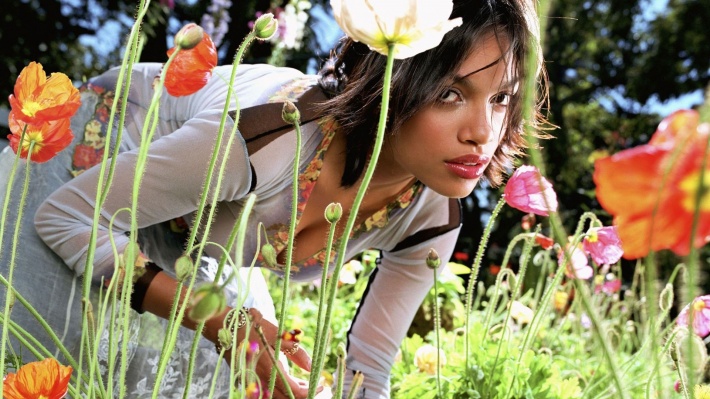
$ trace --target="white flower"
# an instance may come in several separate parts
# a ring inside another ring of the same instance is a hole
[[[517,301],[513,301],[511,304],[511,317],[519,323],[524,324],[529,324],[532,320],[534,316],[534,311],[528,307],[521,303]]]
[[[439,353],[441,367],[446,364],[446,356],[444,351],[438,350],[434,345],[426,344],[417,349],[414,356],[414,364],[420,371],[432,375],[436,374],[437,352]]]
[[[369,48],[387,56],[389,43],[394,44],[394,58],[399,59],[408,58],[437,46],[441,41],[444,35],[452,29],[462,24],[462,18],[449,20],[453,7],[453,0],[331,0],[331,6],[336,20],[345,33],[354,40],[366,44]]]

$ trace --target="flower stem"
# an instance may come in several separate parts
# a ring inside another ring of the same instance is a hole
[[[331,260],[331,255],[337,221],[336,223],[330,223],[326,249],[326,258],[321,278],[321,288],[319,294],[319,301],[316,326],[317,329],[314,340],[315,345],[312,359],[313,359],[309,381],[309,386],[308,399],[312,399],[315,395],[318,381],[322,370],[325,350],[327,331],[324,325],[325,302],[326,294],[330,283],[327,277]]]
[[[347,221],[340,240],[335,268],[331,277],[332,281],[337,282],[339,279],[339,275],[345,260],[347,245],[356,220],[358,211],[373,175],[381,150],[384,139],[389,104],[391,80],[393,68],[394,60],[393,54],[394,50],[394,44],[388,44],[388,50],[387,61],[384,76],[382,94],[382,100],[376,138],[374,143],[371,157],[352,205],[350,211]],[[330,286],[324,323],[323,326],[324,331],[328,331],[330,324],[337,288],[337,284],[334,283]],[[354,395],[354,385],[349,394]]]
[[[17,213],[13,235],[9,266],[8,267],[8,288],[6,293],[3,313],[6,319],[9,319],[12,303],[14,300],[14,289],[12,289],[13,274],[16,262],[16,257],[22,218],[29,185],[30,177],[31,156],[36,142],[32,140],[29,145],[27,156],[24,182]],[[0,376],[5,376],[5,369],[6,351],[9,326],[7,321],[2,324],[2,337],[0,341]],[[25,132],[22,132],[20,143],[24,143]],[[3,388],[0,384],[0,397],[3,397]],[[18,149],[18,154],[22,152],[21,144]]]
[[[437,268],[433,269],[434,281],[434,287],[433,285],[434,293],[433,303],[434,309],[434,324],[433,326],[435,331],[437,356],[436,363],[437,398],[443,398],[442,394],[441,381],[441,351],[440,328],[440,311],[438,303],[438,281]]]
[[[299,177],[300,158],[302,142],[302,135],[299,121],[294,121],[294,125],[296,136],[296,146],[292,174],[292,202],[287,247],[286,260],[283,279],[282,295],[277,328],[277,339],[274,346],[275,353],[279,353],[282,341],[280,338],[285,330],[285,319],[289,298],[289,287],[294,243],[298,209]],[[272,397],[276,380],[276,375],[277,367],[273,367],[270,377],[268,389],[270,398]],[[323,266],[327,269],[327,264]],[[289,388],[288,384],[284,385]]]
[[[464,349],[465,366],[464,370],[468,370],[469,366],[469,354],[470,350],[468,337],[470,328],[470,316],[472,311],[473,297],[473,293],[483,257],[495,220],[500,212],[506,201],[501,197],[493,210],[484,230],[483,234],[480,241],[476,256],[474,260],[468,282],[465,303],[466,303],[465,316]]]

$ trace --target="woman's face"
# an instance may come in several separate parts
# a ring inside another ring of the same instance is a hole
[[[437,102],[425,106],[404,123],[399,131],[388,137],[384,147],[382,158],[384,165],[377,165],[392,175],[415,177],[427,186],[442,195],[453,198],[460,198],[470,195],[489,164],[505,133],[505,122],[509,102],[517,89],[516,83],[511,80],[512,72],[511,61],[504,56],[508,43],[504,38],[491,34],[484,39],[464,61],[455,77],[439,95]]]

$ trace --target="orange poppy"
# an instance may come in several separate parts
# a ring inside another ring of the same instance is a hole
[[[40,124],[45,122],[72,117],[81,104],[80,94],[66,75],[62,73],[52,73],[48,79],[41,64],[32,62],[22,70],[14,86],[14,95],[9,95],[9,102],[18,119],[28,123]]]
[[[626,259],[634,259],[645,256],[651,250],[669,249],[679,255],[688,255],[690,248],[690,237],[697,193],[700,188],[700,172],[710,130],[710,124],[699,124],[699,117],[695,111],[679,111],[664,119],[648,144],[622,151],[612,156],[596,160],[593,178],[597,186],[596,193],[601,206],[614,216],[614,220]],[[698,229],[693,243],[695,247],[700,247],[710,240],[710,192],[702,196],[699,209],[700,215]],[[710,161],[705,170],[705,182],[710,181]]]
[[[165,79],[165,87],[168,93],[173,96],[186,96],[195,93],[206,85],[212,73],[212,69],[217,65],[217,52],[213,42],[207,33],[203,33],[202,41],[193,48],[189,49],[182,49],[173,60],[169,66]],[[175,46],[166,53],[170,56],[177,50]]]
[[[63,366],[51,357],[43,360],[26,364],[19,369],[16,373],[8,373],[3,382],[3,391],[5,399],[59,399],[64,397],[67,391],[69,382],[73,369],[69,366]]]
[[[25,135],[21,147],[20,157],[27,159],[30,143],[34,140],[33,152],[30,159],[34,162],[41,163],[48,161],[69,145],[73,139],[73,135],[70,126],[70,118],[65,118],[42,123],[40,124],[28,124],[19,120],[19,114],[14,108],[10,113],[9,118],[9,126],[12,134],[8,135],[9,143],[15,154],[20,146],[20,140],[24,131]]]

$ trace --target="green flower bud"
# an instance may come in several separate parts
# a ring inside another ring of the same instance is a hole
[[[180,47],[182,49],[187,50],[191,49],[195,47],[202,41],[204,34],[204,30],[198,25],[194,23],[189,23],[180,29],[180,31],[176,34],[174,39],[175,45]]]
[[[261,254],[265,263],[269,267],[273,268],[277,267],[277,257],[275,249],[270,243],[267,243],[262,246],[261,250]]]
[[[432,248],[430,250],[426,259],[426,263],[429,268],[432,269],[436,269],[440,266],[441,262],[441,260],[436,250]]]
[[[207,320],[218,314],[224,310],[226,306],[226,299],[222,290],[216,285],[212,283],[207,283],[198,288],[193,294],[191,300],[190,309],[188,314],[189,318],[196,322],[202,322]]]
[[[218,332],[218,340],[219,344],[222,349],[227,350],[231,349],[232,345],[232,335],[229,330],[225,328],[221,328]]]
[[[278,21],[274,17],[273,13],[265,13],[258,18],[255,22],[254,26],[254,30],[257,39],[262,40],[267,40],[271,38],[276,32],[278,27]]]
[[[190,276],[194,269],[194,265],[192,259],[186,255],[182,255],[176,260],[175,265],[176,276],[178,281],[183,282]]]
[[[341,218],[342,214],[342,207],[340,203],[330,203],[326,208],[324,214],[327,221],[332,224],[337,222]]]
[[[282,113],[282,119],[286,122],[291,124],[295,124],[299,123],[300,119],[300,112],[292,102],[286,101],[283,106]]]
[[[674,294],[673,290],[674,288],[672,284],[666,284],[665,288],[661,291],[659,298],[659,307],[663,312],[667,312],[673,305],[674,298]]]

